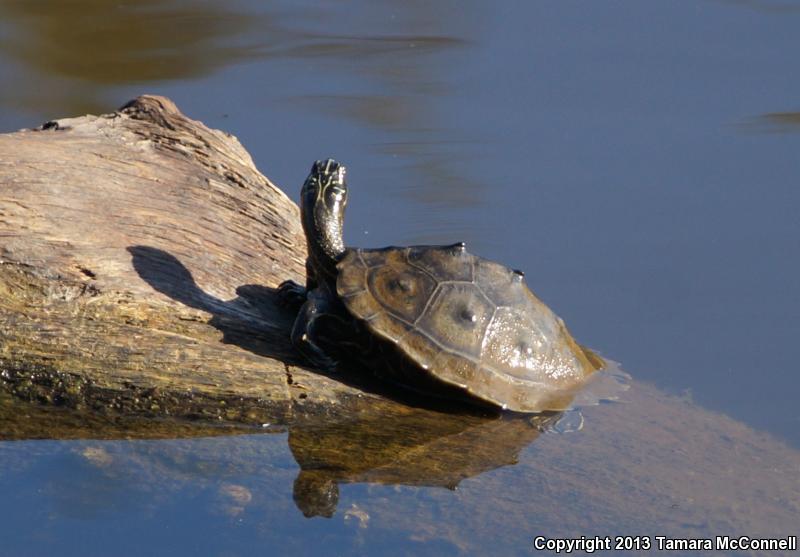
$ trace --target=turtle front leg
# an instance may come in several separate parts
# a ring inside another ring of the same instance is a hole
[[[300,308],[307,301],[307,289],[301,285],[292,280],[285,280],[278,287],[277,292],[280,302],[285,306],[294,309]]]
[[[304,286],[292,280],[283,281],[278,287],[277,292],[280,299],[285,306],[295,309],[299,309],[307,300],[307,293],[314,289],[318,286],[317,285],[314,272],[308,259],[306,265],[306,285]]]
[[[324,319],[330,309],[328,299],[316,290],[305,291],[307,300],[302,306],[295,321],[291,335],[291,341],[298,351],[314,366],[324,371],[335,371],[337,363],[319,346],[320,337],[317,329],[320,319]]]

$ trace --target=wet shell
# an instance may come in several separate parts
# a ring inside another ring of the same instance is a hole
[[[527,288],[522,273],[468,253],[462,243],[450,246],[391,247],[380,249],[348,249],[338,265],[337,291],[345,306],[356,318],[364,322],[371,333],[394,344],[397,350],[419,369],[419,378],[437,381],[464,391],[481,400],[508,410],[526,412],[563,409],[568,406],[575,392],[596,369],[596,361],[574,341],[561,320]],[[394,379],[408,383],[408,374]]]

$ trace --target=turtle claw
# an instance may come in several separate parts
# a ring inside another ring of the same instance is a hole
[[[303,286],[291,280],[287,280],[278,285],[277,292],[281,305],[297,310],[307,301],[307,289]]]

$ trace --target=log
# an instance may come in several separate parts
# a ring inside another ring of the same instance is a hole
[[[285,279],[304,280],[305,243],[297,206],[258,170],[236,138],[184,116],[170,99],[146,95],[135,99],[112,114],[53,120],[35,129],[0,135],[0,388],[19,399],[51,403],[78,409],[129,415],[204,418],[244,423],[284,422],[295,411],[313,412],[360,397],[385,400],[371,390],[371,380],[332,378],[303,368],[287,337],[294,316],[280,305],[273,288]]]

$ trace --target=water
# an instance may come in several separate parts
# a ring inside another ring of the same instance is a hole
[[[768,439],[760,469],[797,471],[800,424],[793,345],[800,332],[798,277],[800,100],[800,76],[792,69],[800,7],[779,1],[633,2],[438,2],[271,2],[102,2],[30,2],[2,0],[0,8],[0,131],[33,126],[53,117],[110,111],[143,91],[168,95],[187,115],[235,134],[252,154],[259,168],[295,198],[312,160],[333,155],[348,164],[351,189],[346,243],[365,246],[466,241],[472,251],[526,271],[528,283],[565,320],[580,341],[621,362],[638,380],[693,402],[689,431],[736,429],[732,439]],[[87,467],[82,441],[0,443],[25,465],[0,479],[10,497],[0,511],[19,522],[4,522],[0,533],[37,536],[37,543],[14,545],[10,555],[60,553],[92,555],[116,546],[115,554],[142,554],[149,538],[166,553],[265,554],[270,548],[315,553],[299,537],[331,541],[325,548],[344,553],[471,552],[496,549],[525,554],[538,526],[554,532],[625,534],[622,524],[655,534],[668,514],[636,518],[623,512],[620,491],[609,490],[620,527],[607,526],[599,511],[582,521],[579,508],[603,504],[582,485],[569,489],[567,479],[553,479],[553,489],[525,478],[541,457],[550,465],[572,467],[577,477],[628,462],[598,463],[574,453],[594,440],[620,439],[620,426],[598,408],[585,416],[587,426],[577,434],[546,434],[521,452],[521,464],[476,476],[454,494],[440,488],[397,488],[356,483],[345,487],[335,518],[307,520],[290,504],[294,463],[279,436],[246,438],[270,453],[231,476],[211,471],[198,488],[195,476],[158,497],[143,487],[150,479],[131,474],[94,484],[103,467]],[[244,443],[233,436],[222,440],[114,442],[107,450],[129,463],[143,446],[156,453],[180,447],[194,464],[216,445]],[[255,518],[218,512],[221,484],[244,485],[255,477],[266,483]],[[722,521],[668,526],[680,533],[720,534],[713,527],[755,525],[708,501],[699,506]],[[479,495],[517,491],[542,498],[564,510],[545,520],[534,503],[488,504]],[[471,533],[475,516],[511,534],[504,542],[488,527]],[[677,486],[678,462],[654,479],[666,486]],[[629,419],[647,422],[647,410],[631,402]],[[643,444],[653,432],[642,426],[630,433]],[[727,450],[716,437],[705,441],[723,458]],[[692,459],[701,448],[682,438]],[[50,524],[37,534],[25,524]],[[221,536],[210,536],[205,524],[221,530]]]

